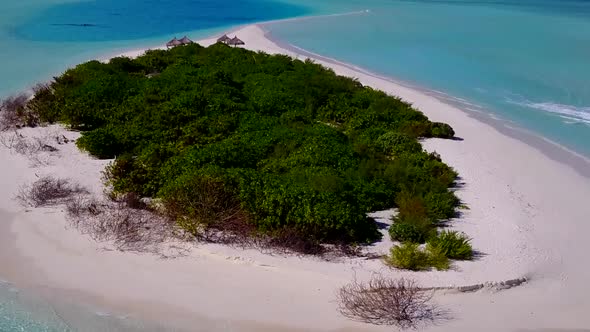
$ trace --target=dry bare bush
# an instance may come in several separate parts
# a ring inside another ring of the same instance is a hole
[[[50,176],[45,176],[31,184],[22,186],[15,198],[24,206],[28,206],[37,207],[54,205],[66,203],[76,194],[85,194],[89,192],[86,189],[75,183],[71,183],[68,179],[60,179]]]
[[[101,201],[93,197],[81,195],[70,201],[67,205],[66,210],[72,224],[83,233],[88,235],[97,242],[111,241],[117,249],[123,251],[158,252],[161,244],[175,236],[175,226],[166,218],[146,209],[138,209],[130,208],[126,202]]]
[[[318,241],[313,238],[293,229],[286,228],[267,238],[264,244],[268,248],[276,252],[279,252],[284,254],[293,253],[308,255],[322,256],[328,252],[328,247],[324,246]],[[336,247],[331,248],[336,250]],[[332,251],[334,254],[336,251]]]
[[[233,193],[229,192],[220,180],[204,177],[195,179],[186,186],[191,189],[177,188],[166,195],[162,202],[162,211],[169,219],[174,221],[184,232],[189,239],[210,243],[217,243],[241,247],[259,247],[262,238],[247,213],[243,210],[239,201]]]
[[[148,204],[137,194],[132,192],[119,196],[116,201],[123,203],[126,206],[133,209],[139,209],[143,210],[148,209]]]
[[[166,194],[163,202],[166,214],[173,220],[177,220],[180,226],[188,232],[198,237],[205,236],[204,240],[209,241],[206,237],[210,235],[214,235],[219,231],[240,231],[244,230],[242,226],[246,226],[248,217],[241,207],[240,203],[236,196],[227,189],[221,180],[205,177],[198,177],[187,182],[184,187],[176,188]]]
[[[28,98],[25,94],[20,94],[18,95],[9,97],[1,101],[0,102],[0,129],[3,130],[20,127],[21,125],[21,118],[19,114],[25,109]]]
[[[47,136],[39,137],[27,137],[15,130],[12,132],[0,132],[0,144],[11,151],[24,156],[30,161],[33,167],[36,167],[48,164],[49,156],[45,153],[53,153],[58,151],[58,149],[51,145],[51,137]],[[55,137],[56,141],[60,144],[62,138]]]
[[[187,244],[193,241],[222,244],[234,247],[256,249],[269,254],[293,254],[314,255],[331,260],[333,256],[351,255],[350,248],[341,246],[325,246],[301,233],[290,229],[286,229],[269,234],[261,233],[251,221],[248,215],[240,209],[238,204],[223,203],[227,211],[211,213],[211,211],[195,211],[196,220],[192,220],[173,209],[178,207],[169,203],[161,205],[150,199],[142,198],[135,193],[117,194],[107,188],[105,192],[105,201],[83,195],[71,200],[67,206],[67,212],[74,226],[97,241],[113,241],[117,249],[127,251],[147,251],[161,253],[159,246],[170,239],[183,240]],[[212,210],[209,205],[202,204],[196,208]],[[221,209],[216,202],[213,207]],[[211,199],[199,202],[211,202]],[[218,221],[213,217],[222,217]],[[198,221],[207,220],[207,223]]]
[[[185,234],[186,239],[209,243],[215,243],[245,249],[256,249],[266,254],[279,255],[308,255],[315,256],[328,261],[333,261],[345,257],[368,257],[360,248],[349,244],[323,244],[316,239],[294,229],[288,227],[268,233],[261,232],[243,211],[234,211],[231,216],[223,221],[209,224],[194,224],[189,232],[183,226],[186,222],[179,223]]]
[[[0,101],[0,130],[5,130],[24,127],[27,126],[35,126],[39,124],[39,118],[35,113],[28,109],[27,104],[29,98],[25,93],[12,96]]]
[[[77,223],[81,218],[90,216],[94,216],[98,215],[102,212],[103,206],[97,199],[92,196],[82,194],[78,195],[74,195],[71,199],[66,205],[66,210],[68,217],[70,217]]]
[[[413,279],[390,279],[376,273],[368,282],[360,282],[355,279],[352,283],[343,286],[338,292],[339,310],[344,316],[359,321],[379,325],[392,325],[403,329],[410,328],[416,328],[422,325],[435,322],[447,318],[447,313],[436,306],[432,300],[433,292],[421,289]]]
[[[210,243],[217,243],[242,247],[257,247],[260,239],[256,227],[250,223],[247,217],[243,214],[237,211],[232,218],[227,218],[222,222],[218,222],[206,225],[201,225],[190,232],[197,240]]]
[[[259,231],[244,212],[237,211],[233,213],[231,218],[227,218],[222,222],[218,222],[205,225],[200,224],[189,232],[191,238],[201,242],[221,244],[244,249],[256,249],[267,254],[294,255],[312,255],[322,257],[328,253],[328,247],[323,245],[318,241],[295,230],[287,228],[270,233],[264,233]],[[335,255],[342,255],[339,251],[340,247],[330,247],[329,253]]]

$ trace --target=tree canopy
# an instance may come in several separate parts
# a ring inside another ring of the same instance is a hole
[[[153,50],[135,59],[115,58],[106,63],[91,61],[68,70],[36,94],[29,104],[42,121],[63,123],[83,133],[77,145],[97,158],[115,158],[106,171],[109,183],[117,193],[130,193],[159,199],[181,226],[194,234],[204,227],[223,228],[223,224],[246,223],[260,232],[271,235],[287,230],[318,241],[334,243],[365,243],[378,238],[377,225],[366,214],[372,211],[399,206],[401,220],[425,226],[425,233],[440,221],[453,215],[458,200],[449,189],[458,175],[436,156],[424,152],[417,139],[427,137],[452,138],[455,132],[447,124],[430,122],[427,117],[400,99],[361,85],[358,81],[337,75],[332,71],[310,61],[298,61],[282,55],[270,55],[217,44],[206,48],[195,44],[166,50]]]

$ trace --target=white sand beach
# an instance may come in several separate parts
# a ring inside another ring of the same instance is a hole
[[[397,96],[411,103],[432,120],[449,123],[462,140],[429,139],[422,143],[426,150],[438,152],[444,161],[456,169],[462,179],[457,195],[467,207],[452,224],[452,228],[464,232],[473,238],[472,245],[481,254],[474,262],[456,262],[454,270],[443,272],[403,272],[387,268],[378,260],[350,259],[328,262],[314,258],[286,257],[215,245],[182,246],[189,250],[172,258],[116,251],[104,243],[97,243],[68,226],[63,209],[23,209],[13,199],[21,185],[47,174],[70,178],[98,193],[102,192],[101,173],[108,161],[96,160],[79,151],[73,142],[57,146],[59,151],[43,155],[40,166],[0,145],[1,170],[0,180],[0,277],[22,288],[32,288],[50,297],[66,296],[134,317],[192,331],[386,331],[392,328],[368,325],[348,320],[337,312],[336,289],[354,278],[366,279],[376,272],[393,277],[410,276],[426,287],[471,285],[527,277],[528,283],[509,289],[485,288],[474,293],[436,292],[435,301],[451,312],[452,319],[426,329],[434,331],[521,331],[545,328],[562,330],[590,328],[589,268],[589,253],[590,180],[572,167],[550,158],[551,153],[537,149],[503,133],[463,111],[426,94],[344,64],[321,58],[314,61],[331,68],[338,74],[358,79],[361,83]],[[285,54],[302,59],[307,56],[281,47],[266,37],[262,26],[250,25],[231,32],[230,36],[238,35],[251,50]],[[52,127],[21,130],[24,137],[64,135],[73,140],[80,134]],[[386,251],[391,245],[386,236],[383,243],[377,244],[374,251]],[[145,50],[137,50],[123,54],[136,57]],[[204,45],[213,43],[215,38],[198,42]]]

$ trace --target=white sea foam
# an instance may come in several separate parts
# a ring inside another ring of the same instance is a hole
[[[520,102],[509,100],[511,103],[547,112],[553,113],[558,115],[564,119],[571,121],[575,121],[579,123],[583,123],[590,124],[590,107],[582,107],[549,102],[536,103],[527,101],[523,102]]]
[[[584,124],[582,123],[590,124],[586,122],[577,118],[564,115],[561,115],[559,116],[565,120],[564,123],[569,124]]]

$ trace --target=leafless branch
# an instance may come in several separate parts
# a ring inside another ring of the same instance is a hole
[[[0,131],[19,128],[27,126],[35,126],[39,124],[38,116],[27,107],[27,103],[29,99],[28,95],[23,93],[13,96],[12,96],[0,101]]]
[[[338,292],[339,306],[339,311],[346,317],[363,322],[379,325],[392,325],[404,329],[418,327],[422,324],[433,323],[442,319],[448,319],[448,313],[438,308],[432,301],[433,292],[421,289],[413,279],[388,279],[376,273],[368,282],[360,282],[356,280],[342,287]]]
[[[100,242],[107,241],[112,241],[116,248],[121,251],[158,252],[161,244],[174,237],[175,226],[166,218],[146,209],[137,209],[129,207],[125,202],[101,201],[93,197],[79,196],[67,203],[67,212],[72,224],[83,233]]]
[[[0,132],[0,145],[18,154],[25,156],[31,163],[33,167],[36,167],[48,164],[48,157],[47,153],[53,153],[59,150],[52,145],[51,144],[51,137],[47,136],[39,137],[26,137],[21,133],[16,130],[12,132]],[[59,145],[64,140],[60,137],[55,137]]]
[[[66,203],[76,194],[85,194],[89,192],[86,189],[75,183],[72,183],[68,180],[55,178],[51,176],[45,176],[36,181],[31,184],[22,186],[15,198],[24,206],[38,207],[56,205]]]

